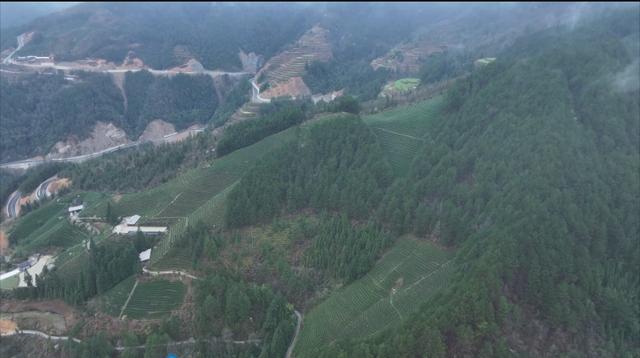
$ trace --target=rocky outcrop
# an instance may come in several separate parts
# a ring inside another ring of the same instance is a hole
[[[262,55],[258,55],[253,52],[251,52],[248,54],[241,50],[239,53],[239,57],[241,61],[242,65],[242,69],[244,72],[255,73],[259,70],[263,63],[264,59]]]
[[[60,158],[87,154],[96,152],[123,144],[131,143],[127,137],[125,131],[110,123],[97,122],[88,138],[81,140],[76,136],[70,136],[65,142],[61,141],[56,143],[51,151],[46,157],[47,159]]]

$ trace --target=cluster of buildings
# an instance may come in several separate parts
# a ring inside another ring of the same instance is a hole
[[[138,215],[132,215],[134,216],[123,217],[120,223],[113,228],[112,233],[119,235],[137,235],[139,232],[146,236],[154,236],[166,233],[168,228],[165,226],[160,226],[140,225],[139,222],[142,216]],[[68,211],[71,221],[78,220],[80,212],[84,209],[84,204],[69,206]],[[139,253],[139,258],[141,262],[148,262],[151,256],[151,249],[149,249]],[[32,265],[28,261],[20,265],[27,268]]]
[[[145,235],[152,236],[163,234],[167,232],[167,226],[144,226],[137,224],[141,217],[140,215],[132,215],[134,216],[124,217],[120,224],[115,226],[112,232],[115,234],[124,235],[134,235],[140,232]]]

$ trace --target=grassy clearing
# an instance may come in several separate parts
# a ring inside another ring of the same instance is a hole
[[[399,91],[406,91],[414,89],[420,84],[420,79],[416,78],[401,78],[403,79],[396,80],[393,84],[395,89]]]
[[[185,217],[202,206],[215,195],[234,183],[254,164],[258,161],[263,154],[278,146],[284,141],[293,138],[294,132],[292,128],[268,137],[248,147],[240,149],[214,161],[210,166],[193,169],[164,184],[146,191],[123,195],[114,206],[116,214],[125,216],[137,214],[150,217]],[[106,210],[106,201],[89,209],[89,212],[98,215],[103,215]]]
[[[73,195],[71,194],[48,202],[18,220],[9,233],[10,237],[16,241],[16,249],[18,253],[28,254],[47,247],[52,247],[67,248],[78,244],[89,236],[83,230],[71,224],[68,220],[67,208],[70,204],[75,195],[79,196],[83,202],[89,205],[101,200],[102,194],[91,192],[87,192]]]
[[[15,275],[15,276],[10,277],[3,280],[0,280],[0,290],[10,290],[15,288],[18,287],[19,281],[19,275]]]
[[[171,226],[167,235],[152,252],[151,269],[187,269],[191,267],[190,260],[180,249],[175,250],[171,249],[186,229],[187,225],[202,221],[212,227],[219,227],[223,226],[224,204],[226,196],[232,187],[248,169],[256,163],[266,153],[294,138],[295,134],[295,127],[293,127],[268,137],[248,147],[240,149],[214,162],[212,166],[208,168],[196,169],[200,171],[209,170],[209,175],[192,174],[196,179],[190,177],[182,176],[167,185],[177,185],[183,189],[162,209],[158,216],[184,217]],[[166,254],[171,252],[171,256]],[[172,259],[173,254],[176,258]]]
[[[174,310],[180,307],[184,298],[186,292],[186,288],[184,284],[178,281],[156,280],[139,283],[124,312],[128,318],[141,319],[152,319],[161,318],[167,316]]]
[[[100,297],[100,303],[99,303],[101,310],[102,310],[110,315],[117,317],[129,294],[136,280],[135,276],[132,276],[127,279],[121,282],[105,293]]]
[[[387,83],[382,89],[381,96],[392,96],[395,94],[406,92],[416,89],[420,84],[420,79],[416,78],[403,78],[392,82]]]
[[[314,349],[342,339],[364,338],[379,332],[383,329],[397,325],[408,318],[431,296],[447,285],[451,271],[450,259],[452,254],[441,249],[430,243],[408,238],[404,238],[399,240],[366,276],[339,290],[306,314],[303,327],[296,348],[296,356],[313,356]]]
[[[443,103],[443,96],[438,96],[428,100],[407,106],[400,107],[363,117],[364,122],[373,127],[382,128],[417,137],[424,137],[430,127],[432,120],[439,112]]]
[[[187,229],[187,225],[196,223],[201,220],[211,227],[222,227],[224,218],[224,205],[226,196],[234,185],[231,185],[222,191],[209,200],[199,208],[184,219],[172,226],[167,235],[153,250],[150,267],[154,270],[183,269],[187,269],[191,268],[191,260],[190,253],[183,249],[176,247],[176,243],[182,236]]]
[[[383,148],[387,154],[390,162],[398,175],[402,175],[406,174],[415,155],[423,143],[423,139],[429,128],[433,118],[438,115],[442,104],[442,97],[437,97],[409,106],[395,109],[363,117],[364,122],[370,126],[380,141]]]

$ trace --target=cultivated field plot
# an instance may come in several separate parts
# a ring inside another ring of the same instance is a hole
[[[18,287],[19,282],[19,278],[18,275],[16,275],[0,280],[0,290],[10,290],[15,288]]]
[[[385,85],[382,91],[381,95],[391,95],[405,92],[416,89],[420,83],[420,79],[416,78],[403,78],[389,83]]]
[[[152,281],[139,283],[135,291],[123,313],[129,318],[140,319],[153,319],[162,318],[169,315],[173,311],[181,306],[186,290],[185,285],[178,281],[154,280]]]
[[[152,252],[150,269],[155,270],[167,270],[171,269],[188,270],[191,268],[191,260],[190,253],[176,246],[176,240],[179,240],[185,231],[188,225],[194,225],[201,221],[205,222],[210,227],[222,227],[224,218],[224,207],[226,196],[234,186],[234,183],[216,195],[191,214],[171,227],[165,239],[160,242]]]
[[[401,107],[367,116],[363,117],[364,122],[373,127],[382,128],[408,135],[421,138],[426,134],[433,119],[440,111],[443,100],[442,95],[428,100],[404,107]]]
[[[57,199],[46,203],[41,207],[27,214],[19,220],[10,232],[10,236],[16,240],[17,244],[16,248],[26,253],[31,253],[39,249],[52,246],[65,248],[76,245],[89,236],[83,230],[71,224],[68,220],[67,208],[70,204],[71,200],[71,196],[65,196],[58,201]],[[91,192],[79,194],[84,203],[92,203],[99,200],[100,194]]]
[[[306,314],[302,331],[296,347],[296,356],[312,356],[315,348],[343,339],[364,338],[372,335],[390,326],[397,325],[414,313],[425,300],[448,284],[452,266],[450,262],[452,254],[437,247],[430,243],[402,237],[375,266],[369,274],[329,296],[326,300]]]
[[[293,138],[295,132],[293,128],[268,137],[248,147],[240,149],[212,162],[211,166],[193,169],[164,184],[149,190],[137,193],[123,195],[114,206],[114,210],[120,215],[125,216],[137,214],[150,217],[186,217],[204,204],[215,195],[232,184],[237,180],[266,153],[288,139]],[[101,216],[105,212],[106,202],[91,208],[90,212]]]
[[[117,317],[128,296],[135,283],[135,276],[132,276],[119,283],[100,297],[100,303],[99,303],[101,310],[102,310],[110,315]]]
[[[404,175],[408,173],[412,162],[416,154],[420,149],[424,142],[421,139],[405,137],[399,134],[391,132],[387,130],[378,128],[373,128],[374,132],[378,139],[394,171],[398,175]]]
[[[412,161],[418,151],[424,143],[424,137],[428,130],[433,118],[438,115],[442,102],[442,97],[435,97],[435,98],[410,106],[391,110],[364,117],[364,122],[370,126],[379,140],[395,172],[399,175],[405,175],[408,171]]]

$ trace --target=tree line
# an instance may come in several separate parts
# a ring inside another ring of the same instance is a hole
[[[323,120],[302,130],[298,138],[273,152],[246,174],[235,188],[230,192],[225,211],[225,224],[231,228],[267,221],[285,212],[309,207],[318,209],[335,210],[342,210],[351,218],[367,218],[370,207],[375,207],[382,197],[386,187],[391,183],[392,175],[390,165],[383,159],[384,155],[374,136],[358,117],[346,115],[336,118]]]
[[[25,272],[25,280],[28,287],[21,287],[14,290],[15,297],[19,299],[31,298],[44,299],[62,299],[71,304],[76,305],[82,304],[92,297],[105,292],[126,278],[140,270],[138,254],[132,242],[128,241],[108,241],[97,246],[91,238],[87,243],[88,253],[75,259],[79,260],[77,271],[73,272],[62,271],[55,268],[50,270],[45,266],[41,274],[32,277]]]

